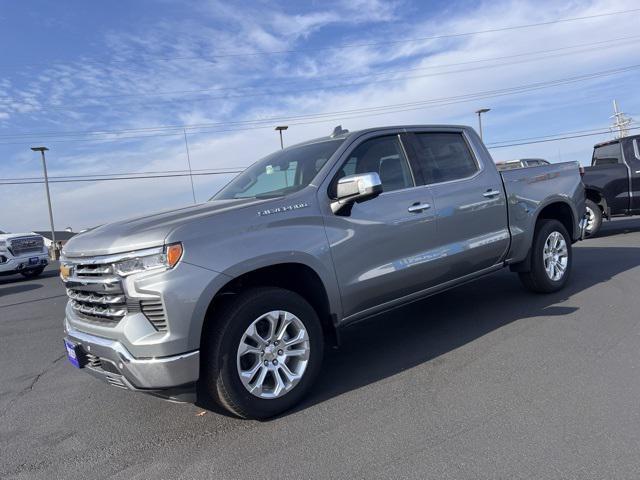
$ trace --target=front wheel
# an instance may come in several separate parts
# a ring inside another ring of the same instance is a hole
[[[214,326],[205,332],[203,340],[202,372],[200,381],[205,393],[233,414],[245,418],[265,419],[283,412],[298,403],[311,387],[319,371],[323,355],[323,332],[316,312],[304,298],[293,292],[279,288],[261,287],[248,290],[237,295],[224,305],[212,320]]]
[[[37,267],[39,268],[28,270],[27,270],[20,272],[22,276],[26,277],[27,278],[34,278],[42,274],[44,270],[44,267]]]
[[[572,263],[572,246],[570,237],[564,225],[557,220],[545,219],[538,222],[532,245],[530,272],[519,272],[520,279],[526,288],[532,291],[540,293],[551,293],[562,289],[568,280]]]

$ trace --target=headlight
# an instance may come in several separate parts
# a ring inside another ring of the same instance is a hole
[[[6,251],[7,244],[6,240],[0,240],[0,251]]]
[[[181,243],[176,243],[165,247],[163,252],[156,253],[138,256],[117,262],[113,264],[115,273],[121,276],[125,276],[133,274],[152,270],[167,269],[173,268],[178,262],[182,255],[183,249]],[[131,255],[135,255],[134,251]]]

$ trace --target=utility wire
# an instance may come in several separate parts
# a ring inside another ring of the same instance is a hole
[[[150,176],[113,177],[109,178],[102,177],[98,178],[69,179],[65,180],[49,180],[49,183],[67,183],[90,182],[115,181],[124,180],[152,179],[157,178],[188,177],[189,172],[184,174],[173,174]],[[44,183],[44,180],[31,180],[27,181],[0,181],[0,185],[12,185],[35,184],[40,184]],[[242,173],[242,170],[230,170],[225,172],[193,173],[193,176],[221,175]]]
[[[575,135],[569,135],[561,137],[527,141],[517,143],[505,144],[494,146],[488,146],[487,149],[498,149],[502,148],[518,146],[552,142],[557,141],[578,138],[608,134],[612,133],[610,129],[608,129],[600,132]],[[632,127],[627,130],[635,130],[640,129],[640,127]]]
[[[250,120],[171,126],[142,127],[135,129],[100,131],[94,131],[6,134],[0,136],[0,138],[13,139],[22,138],[28,140],[48,138],[58,138],[66,136],[102,136],[115,134],[165,132],[172,131],[181,134],[181,130],[187,129],[189,133],[203,133],[196,130],[229,126],[245,126],[235,130],[247,130],[257,128],[266,128],[276,121],[317,120],[309,122],[301,122],[297,124],[307,124],[370,116],[429,108],[433,106],[444,106],[459,103],[523,93],[558,86],[571,84],[584,81],[628,72],[640,68],[640,64],[553,80],[462,95],[411,102],[329,112],[267,118]],[[150,137],[155,135],[144,135]],[[121,137],[126,139],[131,137]]]
[[[493,149],[557,141],[575,138],[594,136],[611,133],[609,127],[605,130],[590,129],[571,132],[567,132],[537,137],[531,137],[522,139],[510,140],[488,143],[487,148]],[[180,177],[189,176],[189,173],[161,175],[129,176],[125,175],[139,175],[135,174],[118,173],[120,174],[105,174],[117,176],[114,178],[105,178],[104,174],[100,174],[77,176],[49,177],[49,183],[95,182],[104,181],[146,179],[161,178]],[[0,178],[0,185],[42,184],[45,181],[40,177],[26,177],[22,178]],[[193,173],[193,175],[208,175],[231,174],[241,173],[244,169],[233,170],[230,168],[224,171],[201,173]],[[168,171],[152,172],[150,173],[169,173],[175,171],[169,170]],[[640,126],[636,127],[630,127],[629,130],[635,130],[640,129]],[[505,142],[519,142],[517,143],[511,143],[505,144]],[[71,177],[84,177],[75,179]],[[570,135],[573,133],[579,133],[575,135]],[[199,172],[197,169],[193,172]]]
[[[462,37],[532,28],[551,25],[633,13],[639,12],[640,8],[630,9],[583,16],[563,18],[540,22],[500,27],[489,29],[455,33],[446,33],[429,36],[393,40],[381,42],[369,42],[305,48],[247,52],[230,52],[211,55],[183,56],[178,56],[148,59],[154,61],[199,60],[209,60],[219,58],[260,56],[264,55],[287,54],[302,53],[318,51],[339,50],[355,48],[403,44]],[[96,63],[100,65],[107,63],[130,63],[132,59],[84,59],[81,63]],[[54,64],[64,64],[65,62],[59,61],[57,62],[47,62],[10,64],[0,65],[0,68],[14,68],[18,66],[44,66]]]
[[[102,177],[125,176],[133,176],[137,175],[146,176],[150,176],[160,174],[171,174],[175,173],[184,174],[188,174],[189,170],[162,170],[158,171],[130,172],[123,172],[107,174],[93,174],[71,175],[59,175],[55,176],[49,175],[48,179],[67,179],[91,177]],[[192,172],[220,174],[228,173],[229,170],[246,169],[248,167],[240,166],[234,167],[224,167],[205,169],[193,169]],[[23,180],[41,180],[44,178],[39,176],[37,177],[24,177],[0,178],[0,181]]]
[[[579,134],[588,133],[592,133],[597,134],[602,131],[607,131],[611,133],[610,126],[604,126],[583,130],[579,130],[539,136],[513,139],[498,141],[487,142],[486,145],[497,145],[505,143],[511,143],[516,142],[533,140],[550,138],[567,135]]]

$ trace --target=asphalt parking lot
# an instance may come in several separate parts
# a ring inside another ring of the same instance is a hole
[[[296,410],[269,422],[244,421],[204,410],[194,405],[176,404],[110,387],[75,369],[65,360],[61,337],[65,295],[54,267],[35,280],[0,277],[0,478],[276,478],[280,479],[327,478],[640,478],[640,220],[624,219],[607,223],[598,237],[580,243],[575,250],[573,275],[567,288],[556,295],[533,295],[522,289],[514,274],[505,271],[374,319],[347,331],[342,350],[329,353],[320,381],[307,401]]]

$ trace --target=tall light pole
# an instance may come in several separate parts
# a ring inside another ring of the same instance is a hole
[[[488,108],[483,108],[481,109],[480,109],[475,112],[478,116],[479,133],[482,140],[483,136],[482,123],[481,115],[490,111],[492,109]]]
[[[283,135],[282,133],[283,131],[288,129],[288,126],[284,125],[286,126],[279,126],[275,127],[275,130],[280,132],[279,133],[280,137],[281,149],[283,149]]]
[[[40,147],[32,147],[31,150],[34,151],[39,151],[41,154],[42,162],[43,166],[45,183],[49,214],[51,230],[51,235],[53,248],[55,253],[56,248],[56,244],[54,223],[51,202],[49,187],[47,170],[46,163],[45,154],[44,152],[50,150],[46,147],[42,146]]]

